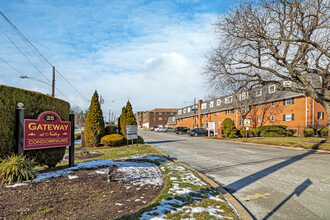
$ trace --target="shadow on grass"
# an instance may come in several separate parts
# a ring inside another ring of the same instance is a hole
[[[184,140],[166,140],[164,141],[150,141],[145,143],[150,144],[159,144],[164,143],[179,142]]]

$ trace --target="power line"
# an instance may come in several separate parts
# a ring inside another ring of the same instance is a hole
[[[6,64],[17,72],[22,75],[25,75],[23,73],[11,65],[6,61],[2,58],[0,56],[0,60],[1,60]]]
[[[19,50],[22,55],[29,61],[31,65],[33,65],[42,76],[49,82],[51,81],[39,70],[37,66],[33,63],[32,62],[24,53],[23,51],[19,49],[19,48],[12,40],[7,34],[0,29],[0,30],[6,37],[16,48],[18,50]]]
[[[5,20],[14,30],[22,39],[26,44],[34,49],[52,68],[55,65],[52,65],[50,61],[43,56],[39,50],[26,38],[12,22],[0,11],[0,13]],[[79,92],[68,80],[66,80],[64,76],[56,69],[56,71],[64,80],[67,83],[80,95],[87,101],[89,101],[86,97]],[[1,30],[7,37],[15,46],[29,61],[32,65],[33,65],[38,69],[22,52],[11,39],[9,39],[7,35]],[[50,82],[39,70],[38,71]]]

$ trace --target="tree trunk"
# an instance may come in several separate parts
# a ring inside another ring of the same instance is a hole
[[[330,143],[330,102],[329,104],[328,102],[324,104],[324,107],[326,111],[327,115],[327,123],[328,131],[328,135],[325,141],[326,143]]]

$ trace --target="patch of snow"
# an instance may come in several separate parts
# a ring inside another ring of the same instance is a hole
[[[4,187],[10,188],[13,188],[21,186],[28,185],[28,183],[17,183],[13,185],[8,185]]]
[[[95,172],[95,173],[100,174],[106,174],[106,172],[102,170],[98,170],[96,171]]]
[[[137,202],[142,200],[141,199],[136,199],[133,201]]]
[[[120,206],[124,205],[120,203],[115,203],[115,205]]]
[[[68,177],[71,181],[71,179],[75,179],[80,178],[78,176],[74,175],[68,175]]]

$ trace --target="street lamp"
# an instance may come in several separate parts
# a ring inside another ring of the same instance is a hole
[[[31,79],[42,83],[52,87],[52,85],[48,83],[47,83],[35,78],[26,76],[27,75],[20,75],[19,78],[24,79]],[[54,93],[52,95],[54,98]]]

